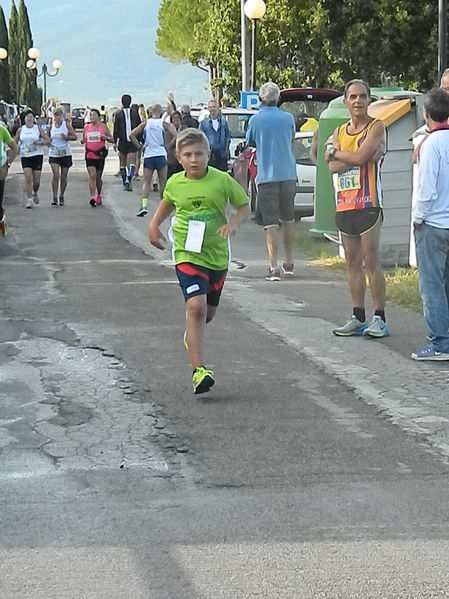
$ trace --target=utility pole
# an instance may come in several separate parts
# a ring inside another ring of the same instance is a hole
[[[241,4],[241,62],[242,76],[241,91],[247,91],[249,87],[249,45],[248,34],[247,19],[244,10],[245,0],[240,0]]]

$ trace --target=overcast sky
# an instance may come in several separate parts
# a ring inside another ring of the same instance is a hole
[[[60,101],[71,102],[72,106],[95,105],[103,104],[116,106],[122,93],[130,93],[137,103],[151,104],[157,101],[164,102],[168,91],[174,91],[176,103],[192,103],[207,100],[207,74],[190,65],[174,65],[156,55],[155,46],[159,0],[109,0],[102,2],[86,0],[26,0],[35,47],[40,50],[39,67],[45,62],[50,67],[54,59],[59,58],[64,65],[56,78],[47,78],[47,97],[56,96]],[[8,22],[10,7],[10,0],[1,3]],[[41,76],[38,83],[43,84]]]

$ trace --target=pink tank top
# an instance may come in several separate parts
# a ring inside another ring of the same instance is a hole
[[[101,140],[101,135],[105,135],[104,125],[101,123],[95,127],[91,122],[85,125],[83,136],[85,141],[86,154],[86,158],[95,160],[95,159],[99,160],[102,157],[95,153],[105,146],[105,142]]]

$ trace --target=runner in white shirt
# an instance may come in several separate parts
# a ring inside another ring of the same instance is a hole
[[[162,106],[156,103],[152,108],[151,117],[146,121],[130,132],[130,140],[139,148],[138,138],[143,132],[144,138],[143,150],[144,152],[144,181],[143,185],[141,207],[136,216],[142,217],[147,214],[147,208],[148,196],[151,184],[153,173],[157,170],[159,181],[159,188],[160,198],[162,198],[167,178],[167,151],[165,147],[165,131],[169,132],[173,137],[177,138],[177,132],[175,127],[170,123],[164,122],[162,116]]]
[[[45,132],[36,124],[35,115],[31,109],[27,109],[21,115],[21,120],[24,124],[18,129],[15,135],[15,141],[18,145],[24,174],[24,190],[26,197],[26,208],[31,209],[39,203],[38,190],[39,190],[43,160],[43,145],[47,145],[48,138]]]
[[[59,107],[54,110],[53,124],[50,130],[50,139],[49,162],[53,174],[52,183],[53,199],[51,205],[58,206],[58,190],[59,192],[59,206],[64,206],[64,195],[67,185],[68,170],[72,165],[72,150],[69,142],[78,139],[70,121],[65,114],[63,108]]]

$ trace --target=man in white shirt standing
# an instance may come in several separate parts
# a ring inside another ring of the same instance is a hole
[[[418,173],[418,185],[413,213],[413,221],[420,293],[422,298],[425,323],[428,329],[430,342],[419,350],[411,354],[412,359],[424,361],[449,361],[449,181],[449,95],[443,88],[435,88],[428,93],[424,101],[424,117],[430,133],[420,149]]]

